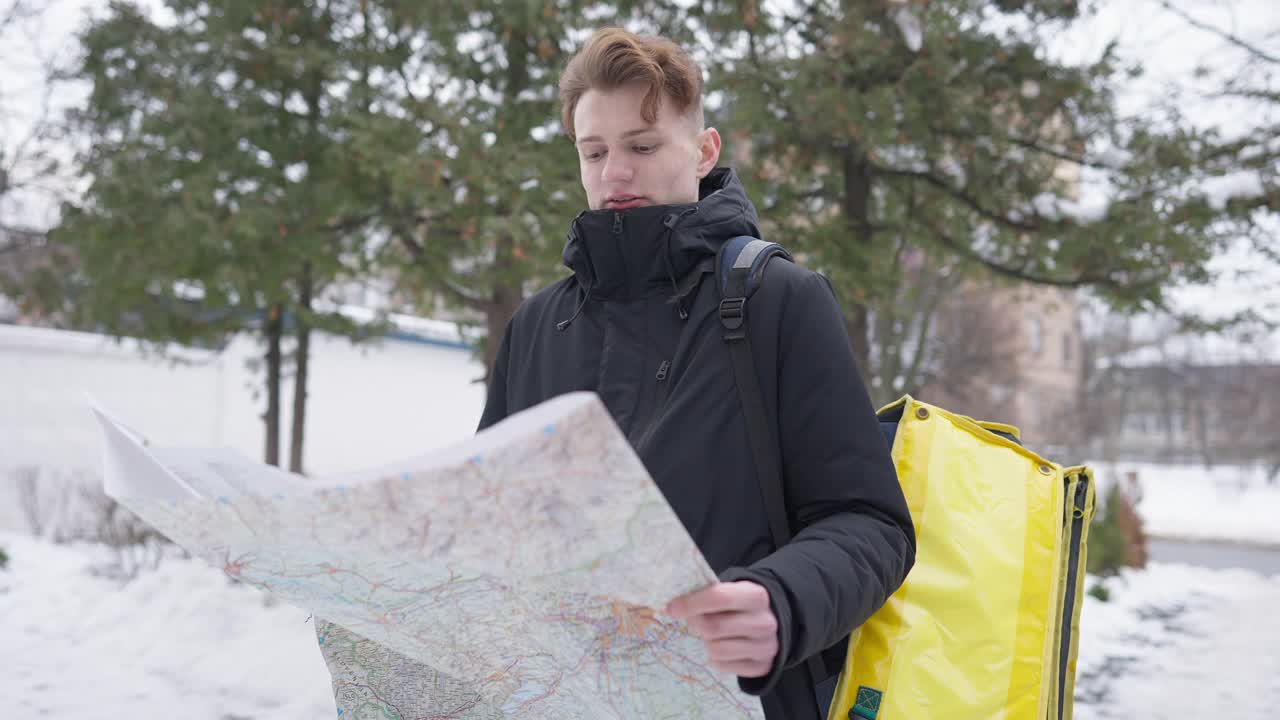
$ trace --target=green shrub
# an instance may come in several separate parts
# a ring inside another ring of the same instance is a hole
[[[0,570],[6,570],[9,561],[9,557],[6,552],[4,548],[0,547]]]
[[[1110,598],[1110,593],[1106,585],[1101,582],[1096,582],[1087,591],[1088,595],[1102,602],[1108,602]]]
[[[1087,569],[1089,573],[1106,576],[1117,574],[1120,569],[1128,565],[1127,544],[1120,518],[1124,501],[1119,483],[1111,485],[1104,498],[1103,512],[1095,513],[1089,530],[1088,543]]]

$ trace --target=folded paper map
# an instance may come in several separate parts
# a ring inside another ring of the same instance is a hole
[[[670,599],[715,582],[715,576],[599,399],[592,393],[574,393],[520,413],[455,447],[367,472],[333,478],[303,479],[226,450],[155,449],[103,410],[94,408],[104,432],[105,492],[185,549],[229,575],[316,614],[318,642],[333,676],[339,716],[347,718],[763,718],[759,701],[738,691],[736,678],[711,670],[702,644],[684,626],[659,612]]]

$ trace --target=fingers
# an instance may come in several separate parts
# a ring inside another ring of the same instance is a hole
[[[744,661],[755,661],[765,657],[772,658],[776,651],[776,643],[765,639],[729,638],[706,643],[709,657],[714,663],[728,664]]]
[[[768,591],[762,586],[752,582],[743,581],[715,584],[673,600],[668,606],[667,612],[678,619],[688,619],[698,615],[736,611],[750,612],[769,609],[769,600]]]
[[[722,672],[731,673],[744,677],[758,677],[767,675],[772,666],[772,662],[777,650],[775,640],[733,638],[706,642],[711,666]]]
[[[690,627],[697,635],[705,640],[715,640],[735,638],[771,638],[776,636],[777,621],[771,612],[763,612],[749,613],[735,611],[693,616],[687,621]]]
[[[736,675],[745,678],[756,678],[768,675],[772,667],[771,662],[755,660],[751,661],[742,661],[730,663],[720,663],[712,662],[711,664],[714,669],[721,672]]]
[[[743,581],[716,584],[673,600],[666,609],[669,615],[687,622],[688,626],[706,645],[711,666],[717,670],[747,678],[763,677],[770,672],[779,648],[777,638],[778,622],[770,605],[767,588],[752,582]]]

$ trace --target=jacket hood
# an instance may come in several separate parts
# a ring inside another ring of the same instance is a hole
[[[694,203],[659,205],[622,210],[591,210],[580,213],[571,224],[563,254],[564,261],[590,296],[602,299],[631,299],[641,297],[657,288],[670,287],[674,296],[677,279],[683,278],[705,259],[713,257],[727,240],[740,235],[760,236],[757,214],[735,172],[729,168],[716,168],[701,181],[698,201]]]

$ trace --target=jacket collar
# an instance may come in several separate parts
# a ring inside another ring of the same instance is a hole
[[[656,288],[671,287],[706,258],[713,257],[723,243],[738,235],[760,236],[757,214],[734,171],[729,168],[715,168],[699,185],[700,200],[695,203],[650,206],[620,211],[610,210],[583,211],[571,223],[563,255],[564,264],[572,269],[580,284],[596,297],[604,299],[633,299],[642,297]]]

